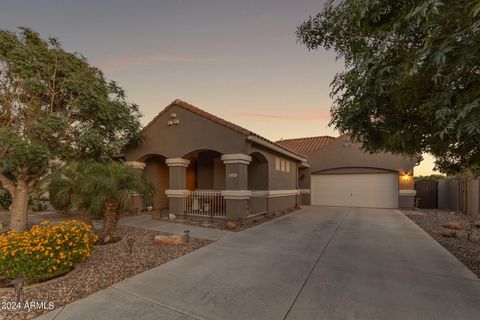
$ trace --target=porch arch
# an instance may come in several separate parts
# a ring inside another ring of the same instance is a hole
[[[169,205],[168,199],[165,193],[165,190],[169,189],[169,169],[165,162],[166,159],[167,158],[159,154],[149,154],[141,157],[137,160],[145,163],[145,167],[143,171],[143,175],[147,181],[148,181],[154,186],[155,190],[155,194],[153,198],[150,202],[145,203],[146,206],[152,206],[155,210],[160,209],[158,210],[167,209]]]
[[[250,154],[252,160],[248,167],[248,190],[269,190],[269,163],[266,157],[262,153],[258,152],[254,152]]]
[[[185,159],[189,159],[190,163],[186,171],[186,189],[191,191],[198,190],[221,190],[225,189],[225,165],[221,159],[222,153],[218,151],[209,149],[202,149],[190,152],[181,157]]]

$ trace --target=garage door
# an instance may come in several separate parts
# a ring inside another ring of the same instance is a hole
[[[345,206],[364,207],[387,208],[398,208],[398,173],[377,173],[373,174],[369,174],[320,174],[311,176],[311,204],[316,205]]]

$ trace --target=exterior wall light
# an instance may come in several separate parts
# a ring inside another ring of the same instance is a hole
[[[404,173],[406,174],[403,174],[402,178],[404,182],[406,182],[410,181],[411,177],[408,173]]]

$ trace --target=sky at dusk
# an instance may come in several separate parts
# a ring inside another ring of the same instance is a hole
[[[332,127],[328,127],[331,102],[329,85],[335,74],[343,69],[342,61],[335,61],[335,53],[322,50],[310,52],[296,41],[295,32],[297,26],[309,16],[321,11],[324,2],[320,0],[173,0],[169,1],[151,0],[76,0],[0,0],[0,28],[14,30],[20,26],[29,26],[45,37],[57,37],[67,51],[77,51],[87,57],[90,63],[104,71],[107,78],[115,81],[126,90],[129,100],[138,104],[144,116],[142,122],[146,124],[171,101],[178,98],[225,119],[247,128],[271,140],[322,135],[339,135]],[[433,167],[433,160],[426,155],[424,162],[415,169],[415,174],[430,174]]]

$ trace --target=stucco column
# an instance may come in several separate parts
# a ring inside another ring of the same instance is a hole
[[[247,216],[247,209],[248,201],[251,195],[251,191],[248,188],[248,165],[251,161],[251,157],[243,154],[228,154],[221,157],[226,167],[225,184],[225,190],[221,191],[226,203],[226,210],[227,218],[234,219],[243,218]]]
[[[188,191],[186,189],[186,169],[191,161],[181,158],[169,158],[165,162],[169,168],[169,189],[165,191],[166,194],[169,199],[169,212],[176,214],[183,214],[183,203],[185,195]]]

